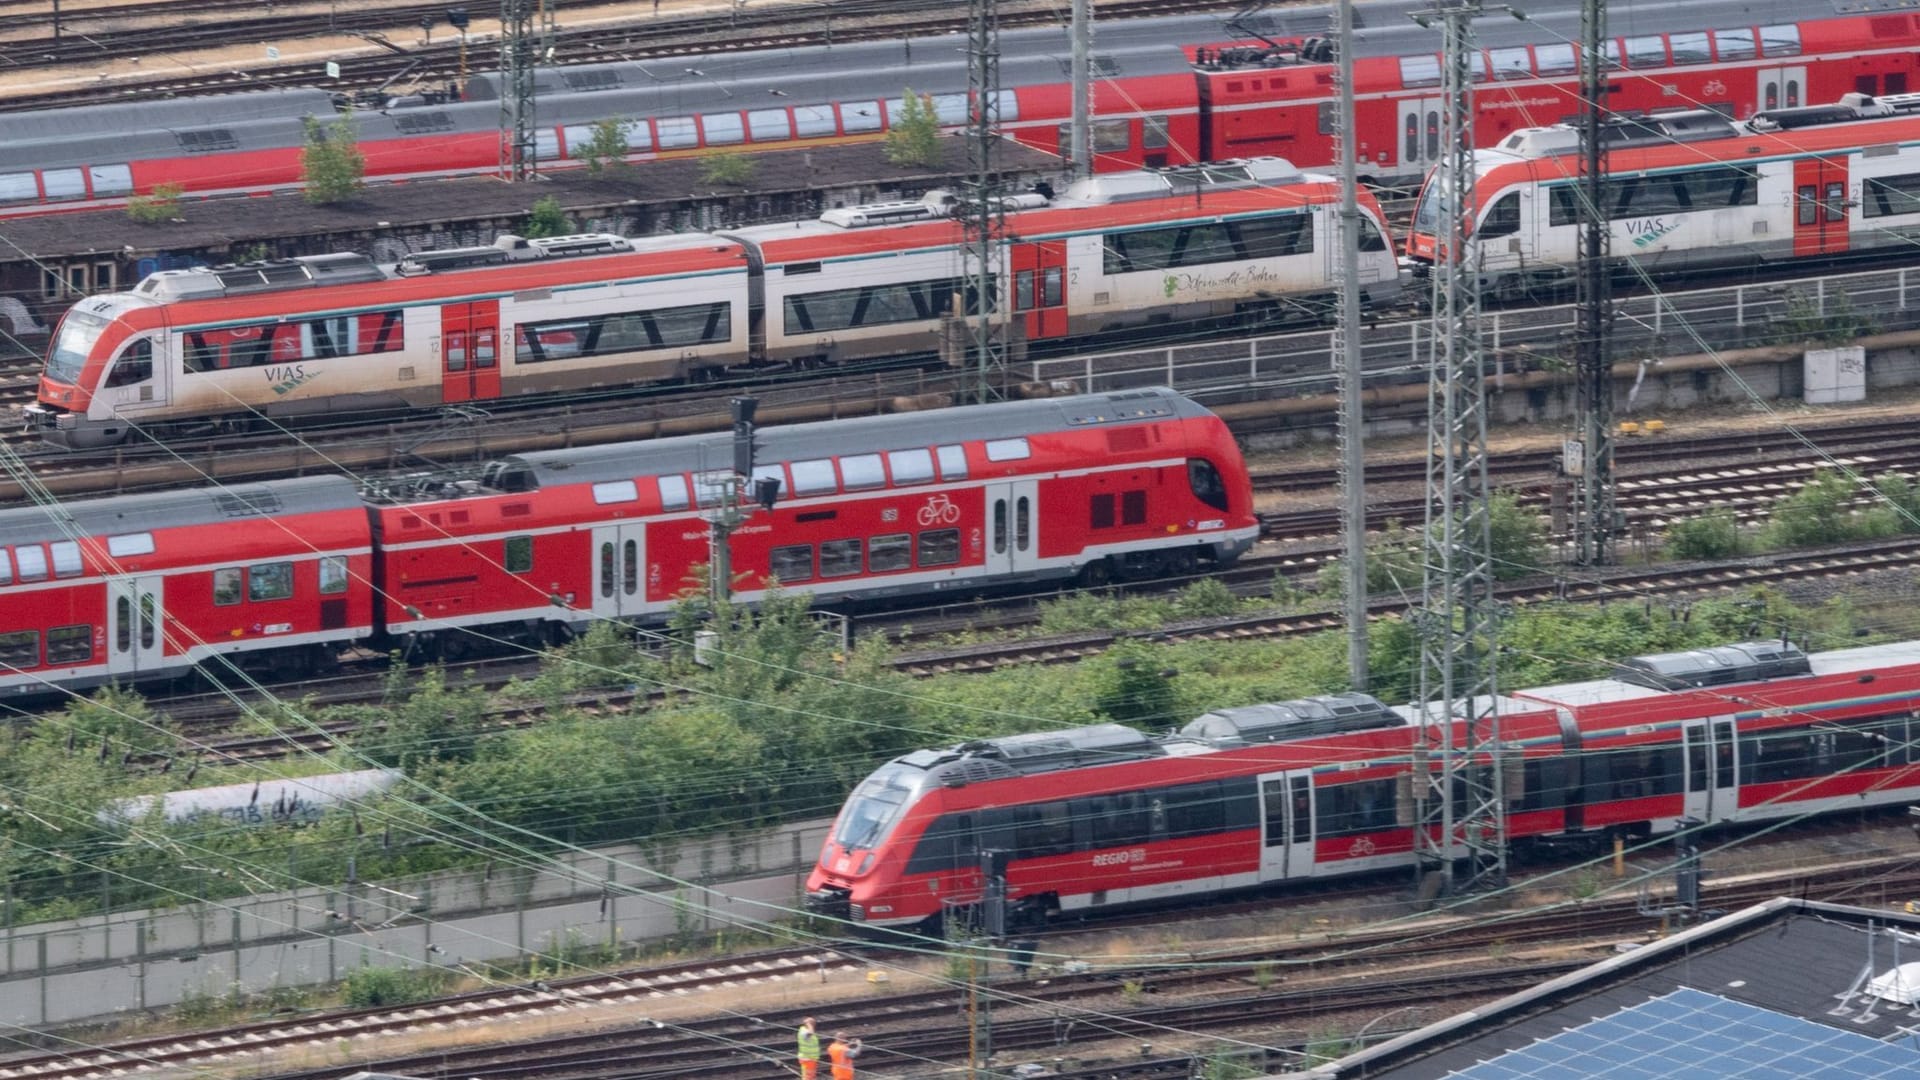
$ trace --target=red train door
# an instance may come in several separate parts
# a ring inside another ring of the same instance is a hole
[[[1794,255],[1799,256],[1841,253],[1848,249],[1848,228],[1847,171],[1845,158],[1795,160],[1794,165]]]
[[[1066,245],[1063,240],[1013,245],[1011,255],[1014,284],[1015,310],[1024,314],[1027,341],[1065,336],[1068,324],[1065,300],[1066,276]]]
[[[443,401],[449,403],[498,398],[502,389],[498,353],[498,301],[484,301],[472,303],[455,303],[442,306],[442,329]]]

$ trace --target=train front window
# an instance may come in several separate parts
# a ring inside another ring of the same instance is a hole
[[[87,357],[108,325],[108,320],[93,314],[72,309],[63,321],[58,335],[49,352],[45,372],[48,378],[61,383],[76,384]]]
[[[1225,483],[1216,467],[1206,459],[1188,459],[1189,482],[1195,497],[1204,503],[1224,513],[1230,508]]]
[[[833,840],[845,850],[872,849],[882,843],[897,822],[914,791],[911,773],[901,768],[881,769],[866,780],[854,791],[836,826]]]
[[[1433,233],[1438,223],[1439,203],[1440,199],[1435,181],[1424,186],[1417,203],[1413,219],[1413,231],[1417,233]],[[1438,178],[1436,173],[1432,179],[1437,182]]]

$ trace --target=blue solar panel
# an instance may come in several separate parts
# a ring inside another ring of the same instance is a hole
[[[1897,1045],[1683,987],[1673,992],[1446,1076],[1455,1080],[1682,1080],[1859,1080],[1868,1076],[1888,1080],[1920,1080],[1920,1047],[1912,1038]]]

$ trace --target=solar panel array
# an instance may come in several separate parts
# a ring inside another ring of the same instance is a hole
[[[1699,990],[1683,988],[1448,1075],[1449,1080],[1705,1080],[1711,1078],[1750,1080],[1858,1080],[1869,1077],[1891,1080],[1920,1080],[1920,1037],[1909,1036],[1897,1044],[1741,1003]]]

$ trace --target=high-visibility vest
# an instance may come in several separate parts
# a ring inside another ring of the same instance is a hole
[[[799,1059],[809,1061],[816,1061],[820,1060],[821,1050],[820,1039],[816,1031],[802,1026],[797,1033]]]
[[[850,1080],[854,1073],[854,1069],[850,1045],[839,1041],[834,1041],[828,1050],[831,1063],[831,1071],[835,1080]]]

